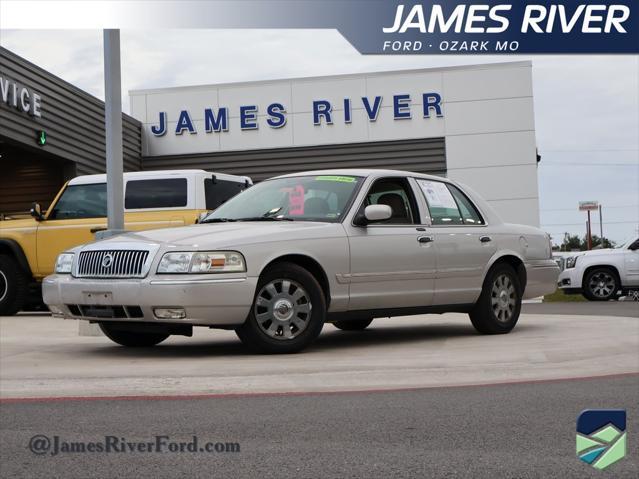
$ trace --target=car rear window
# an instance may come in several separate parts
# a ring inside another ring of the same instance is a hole
[[[161,208],[186,207],[187,203],[187,178],[170,178],[168,179],[159,179],[131,180],[127,182],[125,196],[125,209],[138,209]]]

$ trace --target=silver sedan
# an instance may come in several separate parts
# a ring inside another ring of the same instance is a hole
[[[444,178],[400,171],[355,169],[307,172],[272,178],[240,193],[203,219],[198,225],[125,234],[69,250],[58,257],[55,274],[46,278],[43,284],[44,300],[55,316],[96,322],[110,339],[125,346],[153,346],[173,334],[191,335],[193,326],[234,329],[245,344],[259,352],[286,353],[301,351],[317,337],[326,321],[343,330],[363,330],[376,318],[428,313],[467,312],[476,330],[485,334],[508,333],[518,321],[522,300],[555,291],[559,269],[552,257],[548,234],[534,227],[504,223],[489,205],[469,188]]]

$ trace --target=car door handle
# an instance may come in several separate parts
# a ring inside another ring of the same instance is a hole
[[[90,232],[94,234],[95,233],[96,233],[100,231],[104,231],[108,229],[105,227],[95,227],[90,229]]]
[[[489,236],[481,236],[479,239],[480,242],[485,243],[492,241],[492,238]]]
[[[434,237],[432,236],[421,236],[417,238],[417,241],[420,243],[429,243],[434,241]]]

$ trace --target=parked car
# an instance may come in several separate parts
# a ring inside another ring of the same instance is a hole
[[[0,315],[10,315],[20,310],[25,304],[41,302],[40,280],[54,271],[55,260],[60,253],[74,246],[92,241],[96,232],[106,229],[106,174],[76,177],[64,185],[45,213],[37,203],[32,209],[31,216],[23,219],[6,219],[0,221]],[[194,224],[200,215],[214,209],[227,200],[252,184],[250,178],[196,170],[181,170],[177,171],[153,171],[124,173],[125,228],[129,230],[145,230]]]
[[[326,321],[343,330],[364,330],[374,318],[430,313],[466,312],[479,333],[494,334],[511,332],[519,317],[522,298],[532,298],[555,291],[559,269],[552,256],[549,236],[538,228],[503,223],[491,207],[469,188],[444,178],[399,171],[354,169],[318,171],[289,175],[264,181],[231,199],[196,226],[126,234],[69,250],[57,258],[56,273],[43,281],[44,299],[55,316],[96,322],[111,340],[125,346],[152,346],[173,334],[191,335],[193,326],[234,329],[245,344],[262,353],[287,353],[301,351],[317,337]]]
[[[560,273],[558,286],[567,294],[582,294],[586,298],[592,301],[604,301],[617,298],[619,294],[623,294],[633,289],[639,289],[639,238],[634,238],[615,249],[607,249],[593,250],[576,254],[566,259],[564,270]]]

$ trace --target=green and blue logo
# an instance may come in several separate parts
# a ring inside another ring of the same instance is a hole
[[[625,457],[626,453],[626,411],[617,409],[603,410],[583,410],[577,420],[576,453],[579,458],[596,469],[603,470]]]

